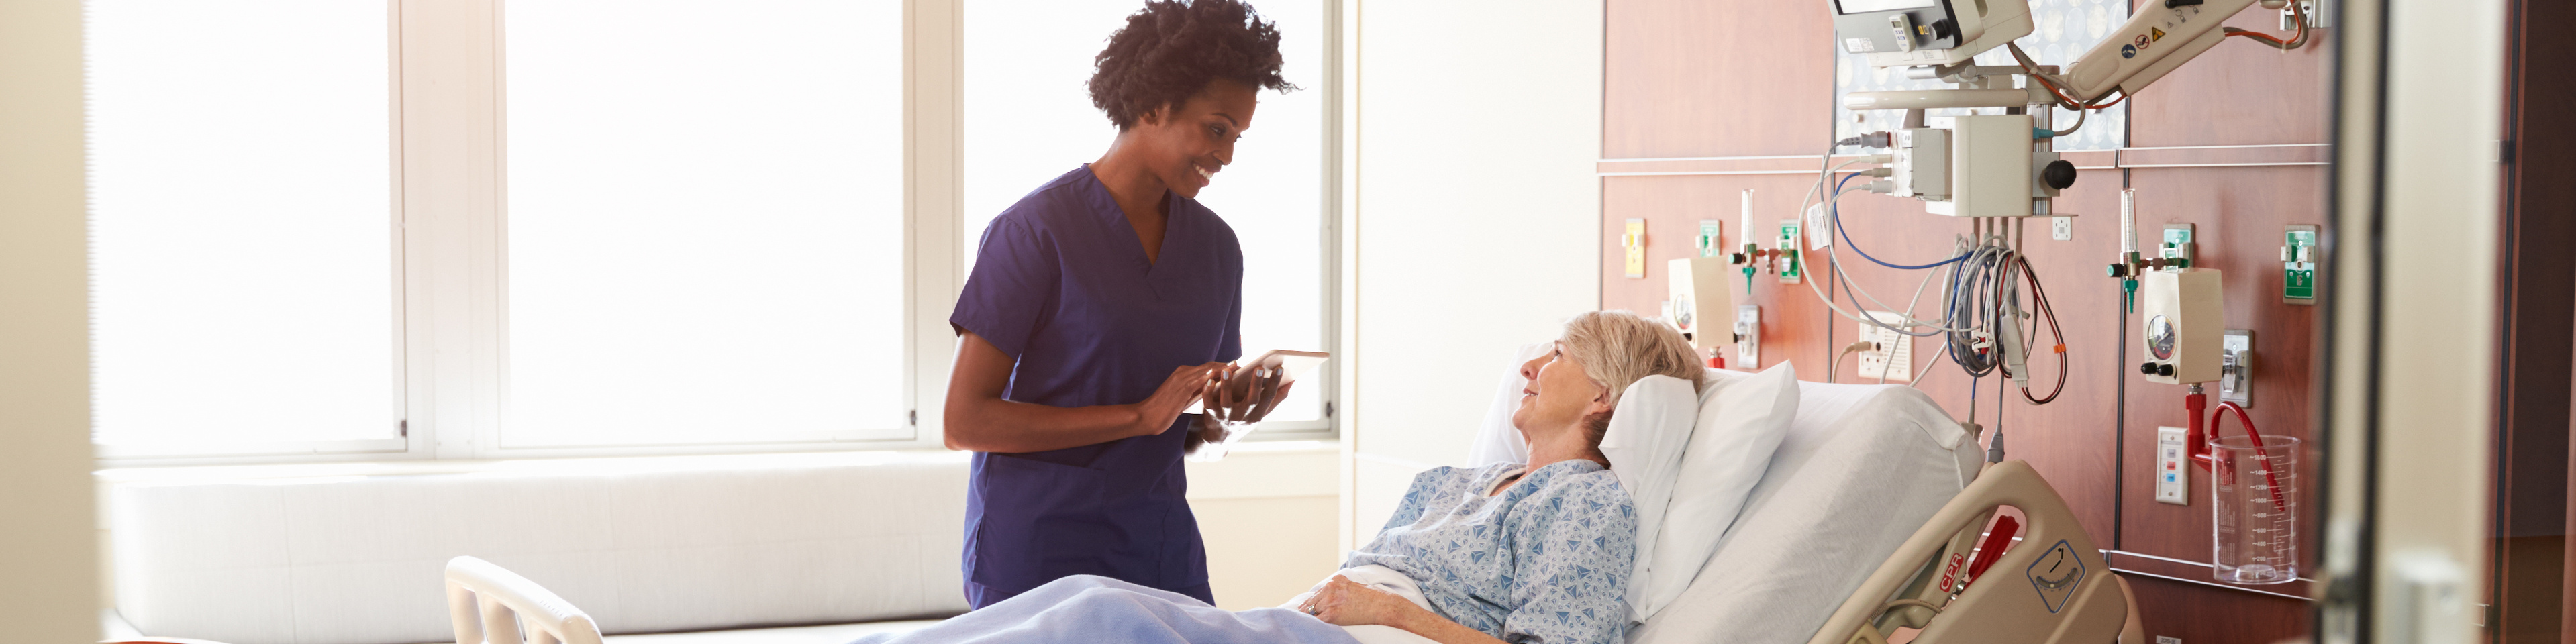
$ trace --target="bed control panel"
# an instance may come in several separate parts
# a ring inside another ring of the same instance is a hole
[[[2189,505],[2188,494],[2188,471],[2185,464],[2187,457],[2185,444],[2187,429],[2180,427],[2157,427],[2154,498],[2157,502],[2178,505]]]

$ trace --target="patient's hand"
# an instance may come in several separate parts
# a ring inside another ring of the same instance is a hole
[[[1347,626],[1358,625],[1387,625],[1401,628],[1417,617],[1411,613],[1428,613],[1403,597],[1370,588],[1337,574],[1306,603],[1307,612],[1328,623]]]

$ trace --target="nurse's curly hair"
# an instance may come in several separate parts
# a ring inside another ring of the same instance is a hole
[[[1110,36],[1108,45],[1095,58],[1096,71],[1087,84],[1093,104],[1124,132],[1144,116],[1167,106],[1177,106],[1218,78],[1282,92],[1298,89],[1281,76],[1280,36],[1273,22],[1263,20],[1251,6],[1237,0],[1148,0],[1143,8],[1128,17],[1125,25]]]

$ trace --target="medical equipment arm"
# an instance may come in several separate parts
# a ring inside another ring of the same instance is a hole
[[[2186,62],[2217,45],[2227,35],[2220,24],[2258,0],[2155,0],[2145,3],[2128,22],[2068,66],[2065,74],[2056,78],[2058,89],[2080,104],[2088,104],[2108,96],[2114,90],[2129,96]],[[2277,2],[2265,1],[2266,6],[2277,6]]]

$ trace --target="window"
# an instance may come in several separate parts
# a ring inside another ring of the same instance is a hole
[[[750,0],[713,5],[678,1],[512,0],[506,3],[507,151],[507,384],[501,440],[504,446],[729,443],[909,437],[906,346],[902,6],[897,0]]]
[[[91,0],[88,5],[97,442],[110,465],[934,448],[953,338],[944,321],[985,220],[1028,188],[1100,154],[1113,134],[1082,92],[1094,48],[1139,2],[965,2],[961,0],[757,0],[715,4],[663,1],[513,0],[491,3]],[[1323,4],[1265,7],[1287,35],[1288,75],[1306,91],[1267,95],[1236,164],[1203,196],[1246,240],[1246,349],[1330,348]],[[1309,382],[1278,416],[1281,437],[1328,437],[1329,375]],[[1026,39],[1018,54],[957,45],[967,35]]]
[[[1116,135],[1116,128],[1092,105],[1085,85],[1093,72],[1092,59],[1141,2],[1134,0],[1082,0],[1055,2],[969,2],[966,7],[964,235],[961,240],[969,266],[986,224],[1032,188],[1100,156]],[[1328,22],[1323,2],[1272,1],[1254,4],[1282,32],[1283,76],[1305,89],[1285,94],[1263,91],[1253,124],[1237,144],[1235,161],[1197,197],[1236,230],[1245,254],[1243,341],[1247,355],[1270,349],[1327,348],[1325,155],[1324,98]],[[1330,379],[1314,378],[1273,415],[1270,429],[1324,429]]]
[[[215,3],[168,0],[95,0],[87,4],[86,38],[90,115],[95,437],[108,455],[399,451],[402,412],[397,341],[387,17],[384,4],[314,1]]]

